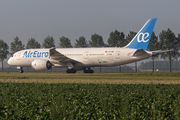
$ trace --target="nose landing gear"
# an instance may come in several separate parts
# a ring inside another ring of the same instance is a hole
[[[22,73],[25,71],[23,71],[23,67],[17,67],[17,69],[21,70],[18,72]]]
[[[21,70],[18,72],[22,73],[25,71]]]

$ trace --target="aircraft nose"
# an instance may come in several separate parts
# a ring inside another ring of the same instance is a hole
[[[7,62],[9,65],[12,65],[12,60],[13,62],[12,58],[11,56]]]

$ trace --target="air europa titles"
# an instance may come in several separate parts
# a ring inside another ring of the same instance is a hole
[[[50,57],[49,54],[49,52],[45,52],[31,51],[25,51],[23,55],[23,59],[24,57],[29,58],[34,58],[38,57],[36,58],[41,57],[46,57],[46,58]]]

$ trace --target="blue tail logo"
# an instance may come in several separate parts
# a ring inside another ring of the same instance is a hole
[[[156,22],[157,18],[151,18],[153,19],[149,19],[141,29],[131,41],[127,46],[125,46],[126,48],[141,49],[146,50],[148,46],[150,38],[151,38],[151,35]]]
[[[148,42],[149,40],[150,39],[145,39],[149,37],[149,33],[145,32],[147,33],[140,33],[137,37],[137,41],[140,42]],[[141,41],[140,39],[141,36]]]

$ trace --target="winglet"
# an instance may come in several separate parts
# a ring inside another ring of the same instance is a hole
[[[141,29],[131,41],[127,46],[124,47],[127,48],[140,49],[147,50],[148,45],[151,37],[152,32],[154,28],[157,18],[151,18],[153,19],[149,19]]]

